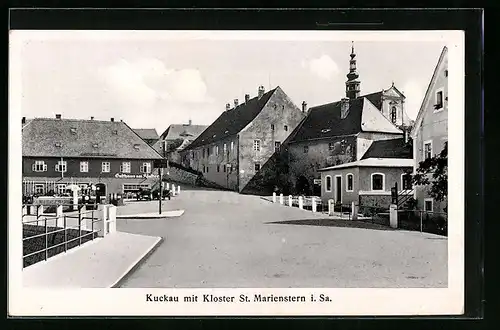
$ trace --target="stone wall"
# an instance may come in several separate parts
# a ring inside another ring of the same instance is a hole
[[[391,204],[391,195],[389,194],[382,195],[379,194],[375,195],[360,195],[359,198],[359,203],[360,207],[362,206],[379,208],[383,209],[387,209],[387,213],[388,212],[390,204]]]
[[[166,180],[179,183],[184,183],[190,185],[195,186],[197,182],[197,178],[202,174],[196,171],[183,167],[182,165],[171,162],[169,164],[170,166],[168,170],[168,175],[164,169],[163,179]]]

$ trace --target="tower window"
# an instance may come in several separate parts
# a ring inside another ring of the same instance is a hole
[[[397,118],[397,110],[395,106],[394,105],[391,109],[391,120],[393,124],[396,124]]]

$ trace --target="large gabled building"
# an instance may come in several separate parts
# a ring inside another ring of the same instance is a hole
[[[180,156],[179,152],[186,148],[191,143],[209,126],[205,125],[194,125],[190,119],[188,124],[171,124],[161,135],[157,141],[153,146],[154,149],[164,157],[175,162],[180,162]]]
[[[97,188],[97,193],[103,196],[107,196],[111,193],[133,194],[140,188],[149,188],[160,178],[153,170],[153,161],[163,158],[132,129],[122,121],[111,121],[62,119],[60,114],[54,118],[36,118],[29,120],[23,118],[22,139],[22,155],[23,195],[36,194],[41,195],[65,192],[68,184],[75,184],[85,188],[94,184]]]
[[[448,140],[448,50],[445,46],[441,53],[428,86],[427,90],[416,118],[414,127],[411,133],[413,139],[414,155],[414,171],[418,168],[420,163],[426,159],[431,158],[441,152]],[[417,200],[419,209],[431,212],[442,212],[446,211],[447,205],[447,201],[437,202],[429,195],[429,187],[423,186],[416,186],[416,191],[415,196]]]
[[[281,145],[302,120],[305,116],[304,110],[298,108],[279,86],[267,92],[260,86],[256,97],[250,98],[249,94],[245,95],[244,102],[234,101],[234,107],[227,103],[225,111],[188,146],[181,153],[184,165],[201,172],[206,180],[213,182],[222,187],[244,193],[270,193],[276,184],[276,170],[274,161],[281,149]]]

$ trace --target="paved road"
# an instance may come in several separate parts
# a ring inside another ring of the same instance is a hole
[[[173,287],[178,288],[221,287],[447,287],[447,240],[443,237],[418,232],[398,231],[373,225],[330,219],[326,216],[267,202],[256,196],[241,195],[231,192],[197,190],[182,191],[180,195],[164,203],[164,210],[185,209],[185,213],[181,217],[159,220],[118,220],[117,229],[126,232],[165,237],[164,241],[152,255],[123,283],[122,287]],[[134,202],[118,209],[118,214],[144,213],[157,210],[158,202]]]

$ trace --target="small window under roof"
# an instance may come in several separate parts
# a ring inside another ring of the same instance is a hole
[[[70,130],[72,134],[76,134],[76,127],[71,127],[71,129]]]
[[[57,147],[61,147],[62,146],[60,142],[56,142],[55,145]]]
[[[134,148],[137,150],[139,150],[140,145],[138,144],[134,144]]]
[[[117,135],[118,131],[117,130],[113,130],[112,134],[115,135]]]
[[[98,148],[99,144],[98,146],[98,143],[94,143],[93,146],[94,148]]]
[[[326,133],[330,131],[332,129],[322,129],[321,131],[322,133]]]

